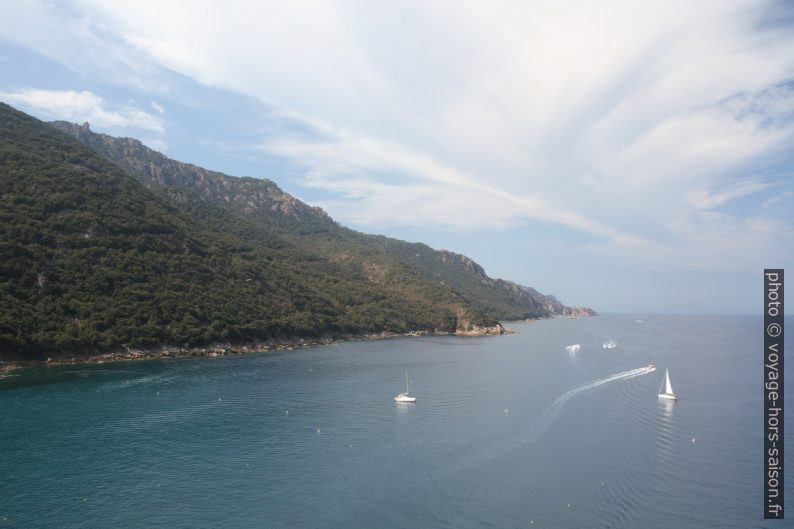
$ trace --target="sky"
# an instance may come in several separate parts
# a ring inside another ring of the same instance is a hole
[[[196,1],[0,0],[0,100],[44,120],[88,121],[94,131],[136,138],[173,158],[237,176],[265,177],[349,227],[464,253],[483,265],[489,275],[532,286],[570,305],[586,305],[604,312],[686,312],[761,313],[763,268],[790,268],[794,263],[794,11],[791,3],[728,0],[692,2],[401,1]]]

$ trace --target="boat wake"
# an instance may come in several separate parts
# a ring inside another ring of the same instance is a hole
[[[635,369],[619,373],[600,379],[585,384],[572,389],[560,396],[542,413],[540,417],[531,424],[523,441],[528,442],[532,440],[539,435],[546,431],[551,424],[558,415],[568,400],[581,393],[592,390],[609,383],[625,380],[645,375],[654,372],[656,368],[652,365]]]
[[[611,383],[627,380],[649,374],[657,369],[652,365],[617,373],[576,387],[561,395],[521,434],[486,447],[468,457],[466,462],[460,465],[461,469],[480,464],[493,457],[497,456],[531,442],[547,431],[568,401],[575,396]]]

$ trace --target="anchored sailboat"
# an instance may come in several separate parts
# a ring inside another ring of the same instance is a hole
[[[393,399],[397,402],[408,403],[416,403],[416,397],[411,396],[409,392],[409,383],[407,369],[405,373],[406,385],[406,390],[404,393],[400,393]]]
[[[659,398],[671,400],[677,400],[678,398],[671,385],[669,374],[669,370],[667,368],[665,372],[665,377],[660,388],[658,396]]]

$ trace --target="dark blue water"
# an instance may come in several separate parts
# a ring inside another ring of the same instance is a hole
[[[293,527],[383,528],[580,527],[714,528],[783,527],[762,519],[762,318],[745,316],[605,316],[511,324],[517,334],[493,338],[409,338],[363,342],[273,354],[33,369],[0,382],[0,528],[270,528]],[[660,402],[656,395],[666,367],[680,400],[672,404]],[[398,405],[391,399],[404,388],[404,369],[409,369],[416,405]],[[564,346],[577,343],[583,347],[575,356],[565,352]],[[632,371],[652,363],[659,369],[649,374]],[[786,488],[794,491],[794,466],[789,470]],[[609,338],[619,343],[613,350],[600,347]]]

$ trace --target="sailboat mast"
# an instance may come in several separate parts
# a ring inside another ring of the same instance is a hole
[[[408,377],[407,368],[405,372],[406,386],[406,393],[409,393],[409,385],[408,381],[409,381]]]

